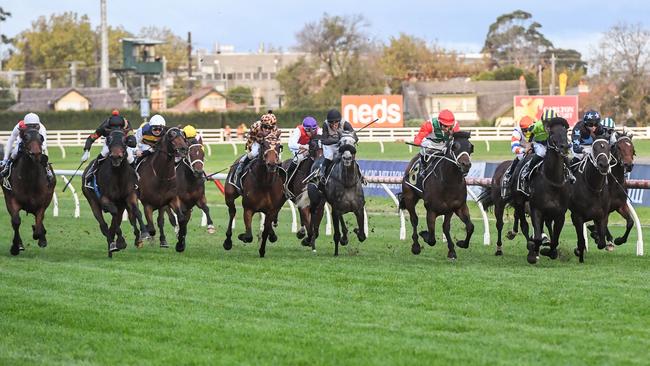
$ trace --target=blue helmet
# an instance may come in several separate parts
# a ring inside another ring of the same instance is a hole
[[[318,127],[318,125],[316,119],[313,117],[309,116],[304,118],[302,124],[304,128],[309,129],[317,129]]]
[[[601,119],[600,113],[594,110],[589,110],[584,114],[583,119],[583,121],[584,125],[589,126],[595,126],[599,124]]]

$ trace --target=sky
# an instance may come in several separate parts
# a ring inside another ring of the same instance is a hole
[[[215,43],[234,45],[238,52],[256,51],[261,42],[288,50],[295,45],[295,34],[308,22],[316,21],[326,12],[332,15],[363,14],[370,23],[367,32],[378,40],[384,42],[401,32],[413,35],[457,51],[471,53],[480,52],[489,26],[499,15],[519,9],[532,13],[533,19],[542,24],[542,32],[556,47],[576,49],[588,57],[596,46],[603,31],[620,22],[640,23],[647,27],[650,17],[650,0],[613,0],[517,1],[505,0],[477,1],[457,0],[453,1],[421,0],[366,1],[362,0],[299,1],[283,0],[268,1],[178,0],[139,1],[129,0],[107,0],[108,22],[112,25],[121,25],[135,34],[145,25],[166,26],[185,38],[188,31],[192,31],[193,47],[213,50]],[[0,25],[0,32],[12,36],[29,27],[32,21],[42,15],[72,11],[89,16],[93,25],[99,25],[100,11],[100,0],[6,0],[0,5],[13,16]]]

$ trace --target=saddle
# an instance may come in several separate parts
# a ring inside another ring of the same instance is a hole
[[[516,189],[527,197],[530,196],[530,179],[535,171],[544,163],[542,159],[533,166],[529,168],[527,174],[521,174],[525,169],[531,165],[532,159],[525,162],[516,174],[518,174],[518,179],[516,179],[517,184],[516,185]]]

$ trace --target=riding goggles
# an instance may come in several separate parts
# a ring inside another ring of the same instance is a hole
[[[272,129],[272,125],[268,124],[263,124],[261,125],[262,129]]]

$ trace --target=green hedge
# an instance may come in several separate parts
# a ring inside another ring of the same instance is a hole
[[[179,124],[191,124],[200,128],[221,128],[228,125],[234,129],[241,123],[248,125],[257,120],[262,113],[257,113],[250,111],[218,113],[220,112],[179,114],[168,114],[162,113],[166,120],[168,125]],[[38,113],[41,120],[49,130],[86,130],[95,128],[109,115],[111,111],[73,111],[57,112],[51,111]],[[280,127],[294,127],[301,122],[305,116],[313,116],[319,121],[324,121],[328,110],[297,110],[283,109],[274,111]],[[11,130],[17,122],[24,117],[25,112],[14,112],[2,111],[0,115],[0,130]],[[135,125],[142,121],[138,110],[121,110],[122,115]]]

